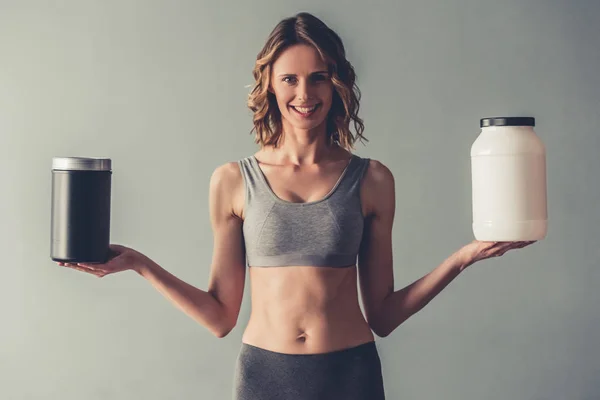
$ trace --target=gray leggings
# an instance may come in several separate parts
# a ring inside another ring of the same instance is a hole
[[[236,363],[234,383],[234,400],[334,400],[338,399],[349,400],[385,400],[380,358],[374,341],[351,348],[322,354],[285,354],[267,350],[243,343]]]

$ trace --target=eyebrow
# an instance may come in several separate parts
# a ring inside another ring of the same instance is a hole
[[[316,71],[314,72],[313,72],[309,75],[325,74],[329,74],[329,71]],[[278,77],[289,76],[291,76],[295,77],[298,75],[294,74],[287,74],[283,73],[285,74],[279,74]]]

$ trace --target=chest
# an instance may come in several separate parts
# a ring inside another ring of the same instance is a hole
[[[311,166],[305,167],[273,165],[261,163],[255,160],[250,161],[253,176],[253,186],[259,190],[270,195],[271,199],[284,206],[288,205],[292,208],[305,209],[307,214],[310,214],[311,206],[319,203],[326,202],[332,197],[339,197],[338,189],[344,192],[349,183],[356,181],[355,170],[357,166],[357,161],[351,162],[340,161],[323,166]],[[370,213],[371,205],[371,199],[362,182],[368,177],[364,176],[359,181],[357,190],[353,190],[352,197],[358,197],[358,207],[364,217]],[[245,186],[241,181],[239,187],[234,196],[235,212],[244,221],[246,214],[245,205],[246,195]]]
[[[263,181],[274,196],[285,202],[294,203],[312,203],[323,199],[334,190],[344,174],[345,164],[340,162],[323,167],[272,166],[272,165],[261,164],[259,172]]]

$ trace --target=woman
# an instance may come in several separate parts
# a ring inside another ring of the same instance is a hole
[[[202,291],[176,278],[143,254],[124,246],[112,245],[115,256],[105,265],[69,264],[65,265],[100,277],[131,268],[147,279],[174,304],[219,337],[227,335],[236,325],[243,295],[247,259],[251,283],[252,313],[244,334],[235,372],[235,399],[384,399],[382,372],[373,334],[386,337],[408,318],[421,309],[466,267],[482,259],[501,255],[510,249],[524,247],[532,242],[502,243],[474,241],[453,254],[432,272],[405,288],[394,292],[391,233],[395,207],[394,178],[389,169],[379,161],[359,157],[351,153],[355,140],[364,138],[362,120],[358,117],[359,95],[352,66],[346,59],[344,47],[339,37],[321,21],[307,12],[279,22],[258,55],[254,71],[255,82],[248,104],[254,115],[254,129],[260,149],[255,155],[217,167],[210,180],[210,218],[214,234],[214,250],[208,290]],[[357,278],[366,312],[364,317],[358,303]],[[350,121],[355,126],[356,137],[350,131]]]

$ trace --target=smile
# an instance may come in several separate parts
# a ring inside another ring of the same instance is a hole
[[[311,115],[317,110],[320,105],[321,104],[316,104],[314,105],[309,107],[303,106],[290,106],[295,112],[301,116],[306,117]]]

